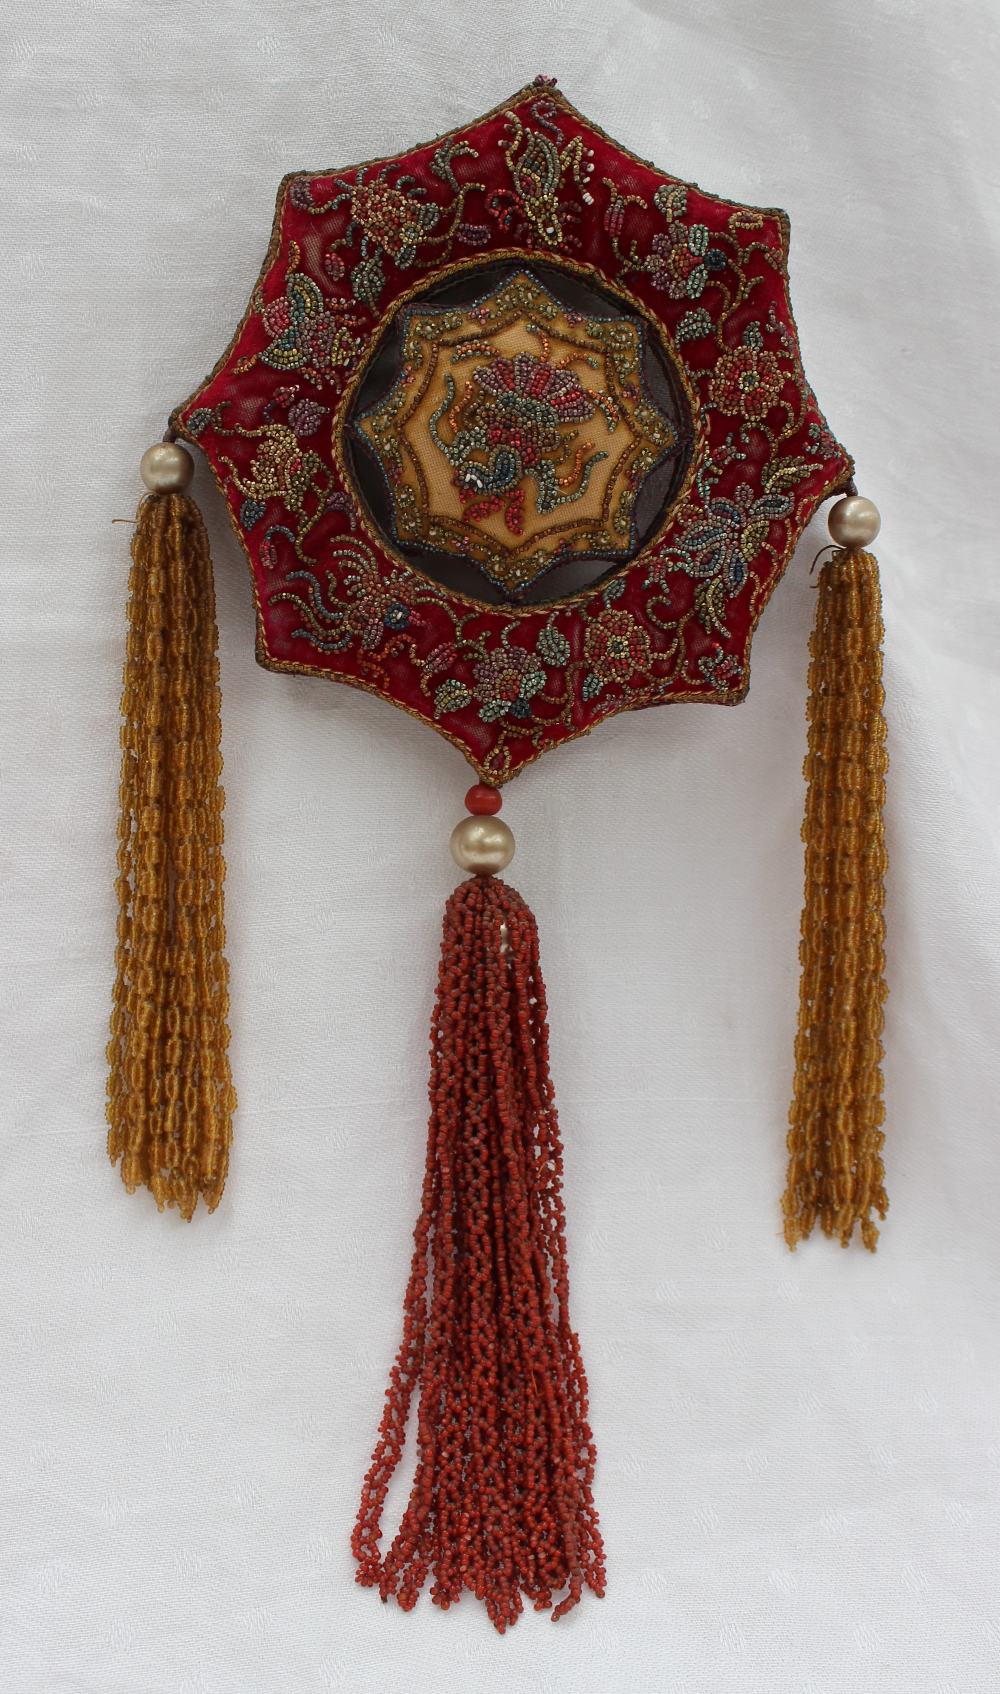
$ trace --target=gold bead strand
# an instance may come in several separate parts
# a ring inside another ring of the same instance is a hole
[[[184,447],[166,440],[147,450],[140,467],[148,492],[140,506],[133,538],[122,704],[122,762],[118,840],[118,942],[108,1058],[108,1151],[130,1193],[140,1184],[150,1188],[160,1209],[175,1205],[186,1219],[192,1216],[200,1193],[211,1211],[220,1199],[227,1171],[235,1099],[228,1060],[228,970],[225,954],[220,702],[214,586],[207,538],[198,506],[185,494],[194,466]]]
[[[804,766],[807,794],[802,834],[805,845],[805,888],[800,949],[802,970],[794,1090],[789,1115],[787,1186],[782,1200],[785,1238],[792,1249],[816,1223],[847,1246],[857,1225],[864,1245],[873,1251],[879,1234],[872,1213],[883,1219],[887,1209],[882,1156],[884,1111],[882,1061],[885,943],[884,903],[887,860],[883,823],[886,769],[881,600],[877,561],[865,548],[879,532],[880,517],[873,503],[854,494],[836,503],[829,518],[835,552],[822,568],[810,652],[807,753]]]

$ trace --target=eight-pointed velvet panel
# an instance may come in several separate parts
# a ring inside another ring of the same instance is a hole
[[[484,778],[501,784],[539,754],[617,712],[687,698],[734,704],[746,694],[751,633],[818,502],[850,481],[852,461],[830,433],[803,372],[788,290],[786,216],[717,199],[631,155],[540,79],[501,107],[429,144],[363,166],[291,175],[281,183],[269,251],[242,324],[215,371],[171,417],[176,432],[205,451],[250,564],[257,612],[257,656],[266,667],[325,675],[375,692],[452,739]],[[439,560],[462,553],[483,590],[441,574]],[[560,593],[568,562],[587,556],[592,567],[584,586]]]

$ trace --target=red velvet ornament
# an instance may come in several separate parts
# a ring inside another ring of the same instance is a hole
[[[174,430],[206,453],[251,568],[257,616],[257,658],[269,668],[329,676],[384,696],[455,742],[485,780],[500,785],[538,755],[618,712],[680,699],[734,704],[747,693],[752,632],[817,504],[850,479],[853,463],[830,433],[803,372],[788,290],[786,215],[715,197],[642,161],[581,114],[542,77],[493,111],[425,145],[357,167],[293,173],[280,186],[268,254],[241,325],[213,372],[171,416]],[[642,550],[582,591],[552,604],[482,604],[436,580],[393,543],[361,488],[350,451],[353,401],[408,302],[493,266],[532,266],[609,292],[651,338],[687,413],[686,471]]]
[[[514,852],[498,789],[528,763],[617,713],[682,699],[735,704],[747,694],[752,634],[811,514],[851,478],[852,462],[827,427],[803,371],[788,289],[786,215],[712,196],[633,155],[540,78],[504,104],[426,144],[358,166],[290,174],[280,185],[268,254],[238,330],[212,372],[171,416],[171,432],[204,450],[252,572],[259,662],[271,669],[327,676],[390,700],[455,744],[479,775],[452,839],[457,861],[478,872],[447,904],[431,1042],[428,1156],[399,1346],[353,1535],[358,1580],[410,1609],[426,1584],[442,1608],[473,1592],[502,1632],[529,1601],[558,1617],[605,1582],[583,1359],[570,1319],[559,1140],[535,922],[521,897],[490,874]],[[154,451],[135,534],[119,849],[119,952],[110,1077],[111,1150],[129,1186],[148,1181],[160,1203],[218,1203],[233,1106],[227,1052],[216,633],[203,526],[185,493],[191,465],[177,446]],[[874,1242],[871,1208],[881,1211],[881,781],[884,768],[879,603],[874,559],[846,542],[823,575],[813,648],[807,906],[786,1236],[792,1246],[814,1223]],[[415,1400],[416,1475],[399,1527],[382,1549],[382,1515]],[[149,700],[171,701],[195,739],[167,735]],[[876,533],[877,518],[855,508],[846,537]],[[168,777],[183,803],[150,807]],[[552,589],[584,565],[582,587]]]

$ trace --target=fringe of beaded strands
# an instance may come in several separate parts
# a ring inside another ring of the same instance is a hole
[[[884,900],[887,859],[882,816],[888,762],[885,745],[881,599],[877,561],[867,551],[838,548],[822,568],[810,653],[806,808],[802,831],[805,848],[805,889],[800,950],[802,968],[794,1093],[790,1111],[788,1178],[783,1203],[785,1241],[793,1248],[816,1224],[847,1247],[857,1227],[865,1247],[874,1250],[879,1232],[872,1213],[884,1219],[887,1209],[882,1154],[884,1116],[882,1062],[883,1003],[886,997]]]
[[[411,1609],[430,1575],[432,1601],[446,1609],[468,1589],[481,1599],[499,1632],[516,1621],[526,1596],[538,1610],[552,1608],[556,1619],[577,1604],[585,1585],[600,1596],[605,1586],[603,1547],[592,1492],[596,1450],[587,1418],[587,1384],[579,1347],[569,1316],[560,1137],[548,1068],[546,1004],[534,917],[517,892],[495,877],[476,877],[457,887],[446,908],[436,1004],[431,1033],[430,1124],[422,1203],[404,1306],[403,1338],[391,1374],[378,1438],[352,1539],[358,1581]],[[380,1551],[381,1517],[390,1482],[403,1451],[409,1407],[418,1390],[416,1475],[398,1532],[384,1556]]]
[[[118,843],[118,937],[107,1087],[108,1151],[130,1193],[143,1183],[152,1191],[159,1209],[175,1205],[186,1219],[192,1216],[200,1193],[211,1211],[219,1202],[227,1171],[235,1099],[228,1058],[228,986],[223,909],[224,874],[217,630],[211,557],[203,521],[195,501],[180,492],[150,494],[142,501],[133,537],[121,733],[122,757]]]

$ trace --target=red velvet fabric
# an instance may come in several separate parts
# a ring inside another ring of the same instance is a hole
[[[271,245],[246,315],[215,371],[172,416],[178,434],[203,448],[251,567],[258,616],[257,657],[268,667],[325,674],[370,690],[409,710],[454,741],[485,780],[501,784],[539,754],[619,711],[681,698],[736,702],[746,693],[752,630],[816,505],[851,478],[851,460],[830,434],[802,370],[788,290],[785,216],[717,199],[636,159],[581,115],[541,78],[497,110],[439,140],[367,166],[287,176],[280,187]],[[495,263],[498,256],[575,270],[646,308],[687,391],[695,441],[687,483],[645,550],[583,594],[545,605],[479,605],[438,585],[393,549],[370,518],[335,442],[356,383],[403,297],[433,287],[458,266]]]

